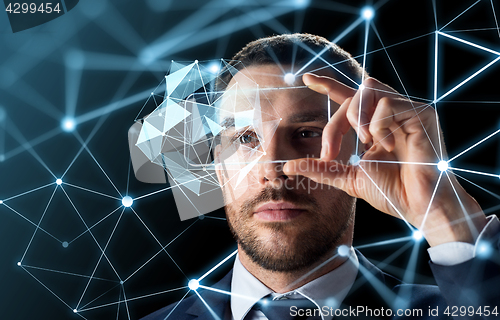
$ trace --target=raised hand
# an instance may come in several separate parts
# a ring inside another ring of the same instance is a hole
[[[379,210],[403,219],[420,230],[431,246],[454,241],[473,243],[486,223],[486,219],[479,205],[460,185],[452,174],[438,169],[437,164],[441,161],[446,161],[446,152],[436,112],[430,105],[414,102],[403,97],[393,89],[373,78],[367,78],[357,90],[341,83],[332,78],[306,74],[303,78],[304,83],[314,90],[328,95],[330,99],[340,105],[323,130],[321,159],[298,159],[290,161],[284,166],[284,173],[288,175],[302,175],[317,182],[329,184],[341,189],[352,196],[363,199]],[[351,153],[361,156],[361,160],[347,164],[336,161],[342,144],[342,138],[349,133],[351,127],[355,130],[363,145],[367,150],[361,154],[354,149]],[[307,164],[298,165],[306,160]]]

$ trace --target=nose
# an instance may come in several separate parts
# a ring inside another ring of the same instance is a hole
[[[265,151],[265,155],[261,158],[259,166],[259,183],[262,185],[269,185],[273,187],[282,187],[289,178],[283,171],[283,167],[288,159],[289,155],[287,151],[288,147],[283,143],[279,143],[277,137],[274,137],[273,141],[269,144]]]

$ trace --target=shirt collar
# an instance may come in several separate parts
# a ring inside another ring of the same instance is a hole
[[[281,294],[275,293],[256,278],[242,265],[238,254],[234,263],[231,285],[231,309],[233,320],[242,320],[250,310],[254,304],[267,295],[271,294],[274,299],[278,299],[283,296],[290,298],[301,298],[308,297],[317,303],[320,307],[325,306],[334,308],[338,308],[347,295],[355,280],[359,266],[359,262],[357,257],[353,248],[351,247],[349,252],[350,258],[340,266],[326,274],[309,282],[301,287],[289,292]]]

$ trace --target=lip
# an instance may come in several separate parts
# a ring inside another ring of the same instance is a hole
[[[262,220],[271,221],[288,221],[293,219],[308,211],[298,206],[288,202],[273,202],[271,203],[267,203],[260,206],[255,210],[254,215],[258,218]]]

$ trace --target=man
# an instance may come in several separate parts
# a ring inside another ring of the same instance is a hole
[[[366,75],[349,54],[323,38],[305,34],[271,36],[250,43],[233,58],[237,73],[228,73],[219,84],[219,89],[226,91],[220,107],[220,118],[225,128],[215,152],[219,182],[223,188],[227,221],[239,247],[233,270],[213,287],[220,291],[200,290],[191,297],[156,312],[144,319],[224,319],[247,320],[262,319],[277,320],[312,315],[307,319],[358,318],[410,318],[414,319],[479,318],[490,319],[499,315],[490,313],[499,305],[500,272],[497,264],[499,224],[497,217],[486,218],[479,205],[458,183],[454,176],[438,170],[436,164],[446,160],[446,152],[434,108],[405,99],[390,87]],[[430,245],[431,264],[438,286],[406,285],[379,270],[352,248],[355,198],[362,198],[378,210],[402,219],[420,231]],[[261,125],[239,128],[235,123],[234,114],[259,109]],[[489,243],[496,252],[490,260],[476,257],[478,243]],[[256,163],[241,179],[238,163]],[[305,76],[296,79],[284,77],[287,72],[294,72],[301,68]],[[453,308],[470,307],[465,313],[453,312]],[[265,93],[251,101],[255,89]],[[320,58],[315,59],[317,52],[323,52]],[[376,162],[376,171],[369,165]],[[482,311],[488,306],[488,315]],[[231,292],[230,296],[220,292]]]

